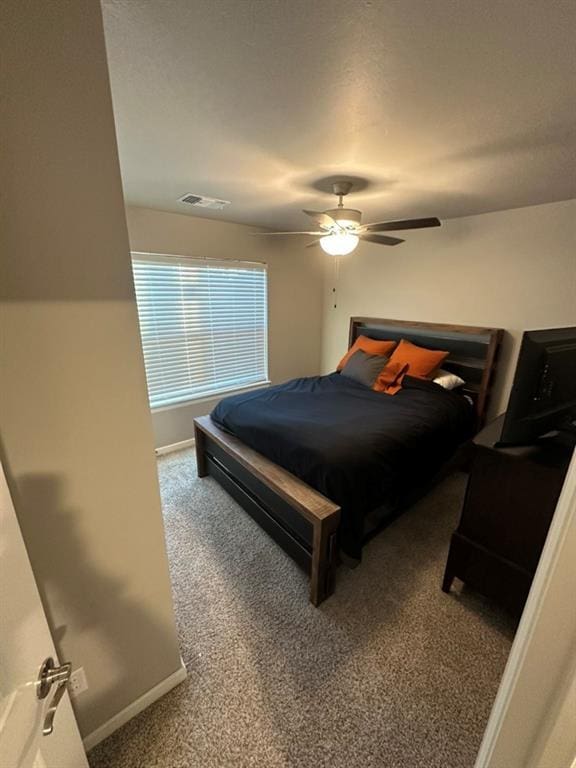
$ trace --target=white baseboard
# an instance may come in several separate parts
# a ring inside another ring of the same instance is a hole
[[[181,665],[179,669],[137,699],[83,739],[83,745],[87,752],[149,706],[186,679],[187,675],[187,669],[181,659]]]
[[[171,452],[180,450],[191,447],[195,444],[195,439],[191,438],[186,440],[163,446],[155,448],[155,454],[158,456],[166,454]]]

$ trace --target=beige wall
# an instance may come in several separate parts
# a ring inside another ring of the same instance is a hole
[[[361,243],[355,253],[341,260],[338,280],[337,309],[333,309],[334,264],[326,261],[323,337],[323,371],[333,369],[347,345],[349,317],[355,315],[500,327],[506,330],[499,371],[491,406],[493,415],[505,409],[520,337],[524,329],[576,325],[576,200],[564,202],[449,220],[439,229],[406,232],[406,242],[394,248]]]
[[[269,375],[274,384],[294,377],[317,375],[320,371],[320,354],[322,311],[322,257],[318,249],[304,249],[301,239],[295,244],[288,238],[261,237],[253,235],[253,227],[142,208],[135,207],[126,209],[131,249],[137,251],[218,258],[230,258],[263,261],[268,264],[269,288]],[[193,437],[192,419],[211,411],[219,399],[209,399],[183,406],[157,411],[153,415],[156,447],[168,445]]]
[[[84,667],[90,688],[74,702],[81,732],[87,735],[180,667],[165,548],[151,426],[140,345],[99,4],[96,0],[7,0],[2,10],[3,97],[1,173],[2,182],[1,265],[2,316],[0,437],[2,454],[16,510],[60,658]]]

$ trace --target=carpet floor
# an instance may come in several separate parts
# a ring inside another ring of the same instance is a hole
[[[211,478],[197,479],[193,451],[185,450],[158,460],[167,540],[182,655],[188,671],[188,679],[93,750],[89,756],[91,768],[361,768],[472,768],[513,637],[515,624],[493,604],[462,588],[447,596],[439,590],[451,532],[457,522],[465,484],[464,475],[452,475],[366,546],[362,563],[356,570],[338,569],[336,593],[317,610],[307,600],[307,577]]]

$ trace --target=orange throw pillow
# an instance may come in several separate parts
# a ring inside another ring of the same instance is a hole
[[[373,391],[382,392],[386,394],[393,395],[397,393],[402,387],[402,382],[407,372],[408,364],[393,363],[389,362],[381,372],[377,378],[373,386]]]
[[[390,358],[389,365],[396,364],[404,365],[408,363],[407,375],[418,378],[426,378],[437,369],[448,356],[449,352],[437,350],[430,350],[416,345],[406,340],[402,339]]]
[[[356,351],[361,350],[366,353],[371,355],[386,356],[390,354],[396,345],[396,341],[383,341],[369,338],[365,336],[359,336],[352,346],[340,361],[336,370],[339,371],[343,368],[350,358]]]

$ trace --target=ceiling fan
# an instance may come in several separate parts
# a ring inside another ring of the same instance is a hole
[[[381,232],[441,226],[440,220],[434,217],[428,218],[402,220],[367,224],[361,225],[361,211],[344,207],[342,200],[350,191],[352,187],[352,182],[342,181],[333,184],[333,193],[339,198],[338,207],[321,212],[302,210],[320,229],[316,231],[281,232],[265,232],[257,234],[270,235],[300,235],[305,234],[319,237],[305,247],[311,247],[320,245],[325,252],[334,256],[346,255],[352,252],[357,246],[360,240],[383,245],[393,246],[402,243],[403,239],[380,234]]]

